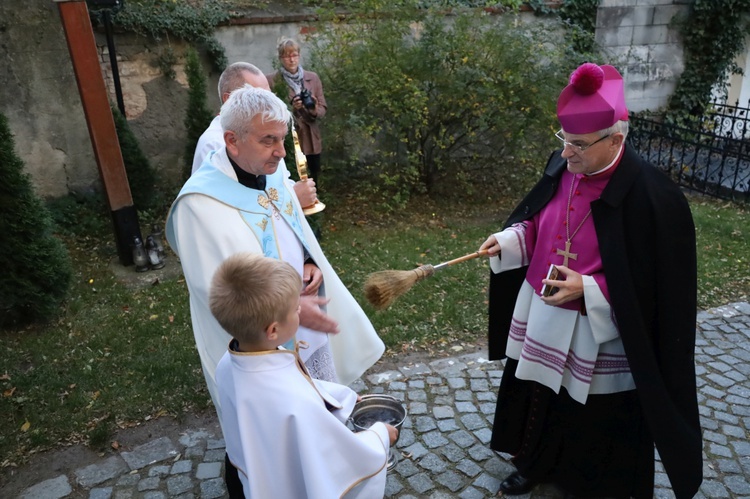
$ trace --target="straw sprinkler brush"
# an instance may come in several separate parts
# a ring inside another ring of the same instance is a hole
[[[403,271],[389,270],[376,272],[369,275],[364,285],[365,297],[376,309],[380,310],[388,307],[396,299],[407,292],[417,282],[431,276],[437,271],[451,265],[473,259],[487,254],[487,250],[481,250],[434,266],[429,264],[424,265],[412,270]]]

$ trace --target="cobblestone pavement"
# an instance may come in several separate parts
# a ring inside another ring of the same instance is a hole
[[[488,449],[497,390],[502,372],[502,363],[487,361],[485,351],[466,355],[438,359],[426,364],[401,365],[396,370],[370,373],[351,386],[360,393],[387,393],[403,401],[409,412],[397,445],[400,457],[398,465],[388,474],[386,498],[450,498],[477,499],[495,496],[500,482],[513,468],[506,458]],[[698,498],[750,498],[750,337],[750,304],[741,302],[699,313],[697,320],[699,328],[696,352],[697,380],[704,441],[704,479]],[[60,498],[120,499],[129,498],[226,498],[223,478],[224,441],[215,429],[185,428],[179,440],[162,436],[129,451],[102,458],[100,462],[43,481],[25,490],[20,497],[37,499]],[[655,498],[674,498],[663,469],[657,461]],[[563,495],[549,485],[543,485],[521,498],[557,498]]]

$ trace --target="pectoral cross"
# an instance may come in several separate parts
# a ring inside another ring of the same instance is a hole
[[[565,250],[559,249],[556,250],[556,254],[564,257],[563,266],[567,267],[569,259],[577,260],[577,254],[570,252],[571,241],[569,240],[565,242]]]

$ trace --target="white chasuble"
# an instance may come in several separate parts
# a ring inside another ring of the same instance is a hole
[[[172,206],[167,222],[166,236],[171,247],[180,258],[189,292],[192,323],[196,344],[209,391],[220,415],[220,402],[216,393],[215,369],[231,338],[211,315],[208,299],[210,285],[214,272],[225,259],[238,252],[260,253],[289,261],[301,274],[305,248],[323,274],[323,284],[319,294],[330,300],[325,309],[338,323],[341,333],[333,335],[301,329],[297,338],[314,346],[303,352],[307,359],[314,351],[314,347],[329,341],[339,382],[346,384],[353,382],[378,360],[384,351],[384,346],[361,307],[343,284],[323,253],[281,168],[267,178],[267,190],[262,191],[246,188],[239,183],[224,149],[209,154],[203,165],[186,183]],[[269,203],[266,208],[258,207],[258,196],[279,198],[274,205],[281,213],[275,212]],[[268,186],[274,186],[276,192],[273,197]]]

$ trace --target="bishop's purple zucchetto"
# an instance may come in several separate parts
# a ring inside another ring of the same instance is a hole
[[[559,97],[557,105],[557,115],[561,125],[565,132],[575,134],[586,134],[609,128],[618,121],[628,119],[628,112],[625,102],[623,81],[622,77],[614,67],[609,65],[600,66],[592,63],[585,63],[577,68],[570,76],[569,84],[564,88]]]

